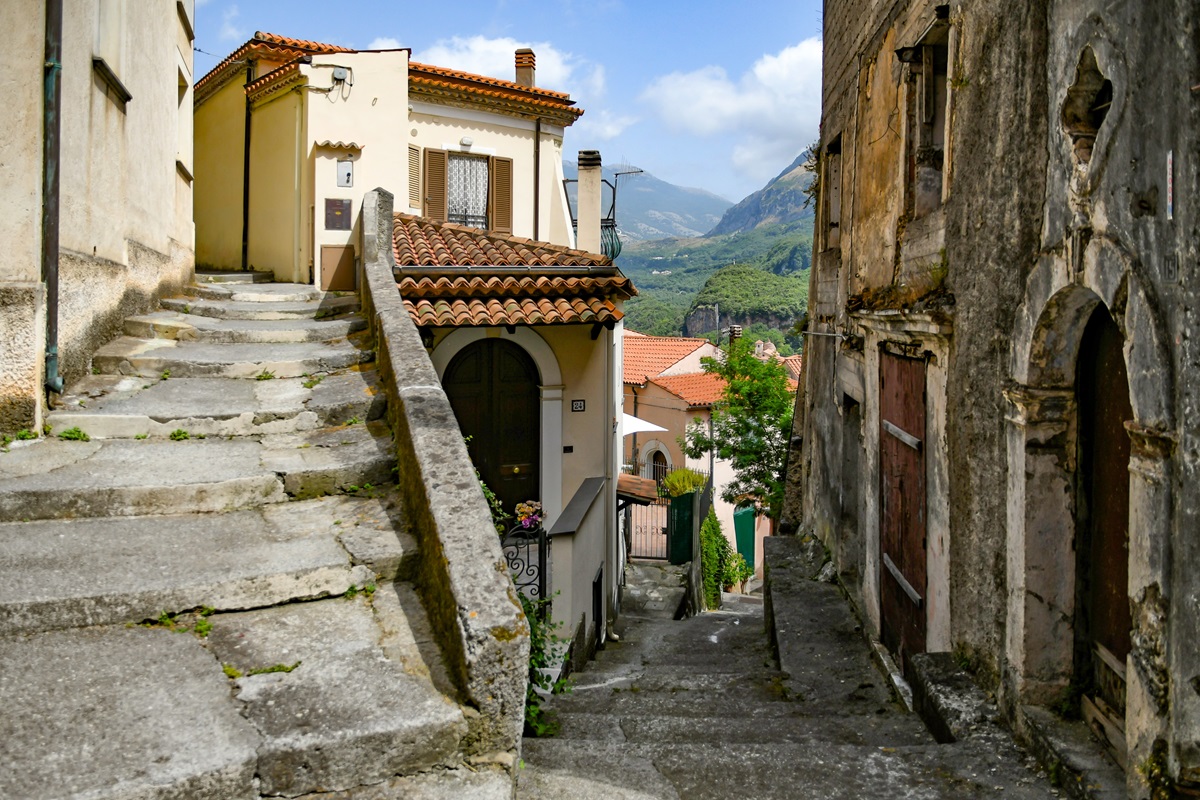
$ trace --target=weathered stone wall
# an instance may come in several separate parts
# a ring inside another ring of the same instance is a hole
[[[997,679],[1004,639],[1005,597],[1006,458],[1003,387],[1008,379],[1011,334],[1024,283],[1040,248],[1046,161],[1046,0],[1016,0],[954,9],[962,21],[957,69],[960,87],[955,93],[951,195],[946,207],[946,247],[948,283],[955,296],[955,324],[948,384],[948,448],[955,478],[950,483],[953,640],[977,662],[992,685]]]
[[[1078,493],[1075,382],[1081,331],[1093,310],[1105,306],[1122,334],[1132,403],[1128,583],[1132,622],[1125,721],[1129,750],[1128,791],[1134,798],[1152,795],[1147,773],[1200,786],[1200,480],[1200,348],[1196,343],[1196,269],[1200,237],[1200,32],[1193,0],[1113,5],[1093,0],[1006,0],[990,3],[860,3],[826,2],[823,145],[842,135],[840,152],[823,154],[841,170],[840,224],[832,229],[826,173],[817,217],[810,332],[806,345],[805,378],[791,460],[784,528],[811,528],[830,547],[848,589],[861,592],[869,618],[878,588],[873,552],[878,546],[878,359],[872,355],[884,341],[918,341],[927,352],[927,424],[945,429],[945,443],[927,442],[930,515],[945,491],[948,511],[949,646],[969,661],[1019,724],[1021,703],[1048,703],[1073,681]],[[947,128],[943,205],[923,216],[911,214],[911,148],[887,140],[914,135],[905,119],[921,96],[911,72],[898,71],[896,48],[913,45],[939,12],[948,23]],[[1089,58],[1112,85],[1112,100],[1078,99]],[[949,346],[946,359],[927,346],[932,321]],[[1072,113],[1100,121],[1084,136]],[[894,97],[894,110],[885,119],[876,102]],[[942,558],[935,536],[927,546],[930,559]],[[941,591],[930,572],[930,598]]]

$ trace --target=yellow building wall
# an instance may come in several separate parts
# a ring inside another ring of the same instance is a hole
[[[255,104],[252,114],[248,264],[253,271],[272,272],[280,282],[308,282],[307,265],[300,260],[300,212],[304,143],[303,96],[295,91],[288,91],[272,96],[262,103]]]
[[[241,254],[245,117],[245,96],[241,80],[235,80],[221,89],[196,109],[194,117],[194,146],[196,262],[199,267],[232,270],[241,269]]]
[[[408,121],[408,62],[406,50],[357,53],[337,53],[313,58],[313,63],[302,68],[312,88],[306,91],[308,129],[305,198],[302,212],[310,229],[304,238],[312,244],[304,260],[313,266],[312,280],[319,280],[321,247],[327,245],[354,246],[359,238],[355,233],[364,194],[380,186],[396,195],[398,210],[407,196],[408,154],[401,134]],[[325,199],[348,199],[353,216],[351,230],[325,230]],[[353,184],[348,187],[337,186],[337,160],[353,160]],[[338,87],[331,77],[335,67],[346,67],[350,81]],[[359,147],[337,147],[337,143]]]

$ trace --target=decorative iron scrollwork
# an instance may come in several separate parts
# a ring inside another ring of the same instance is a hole
[[[549,542],[545,529],[540,525],[529,529],[518,523],[501,538],[501,545],[503,554],[515,586],[520,593],[532,600],[540,600],[548,598]]]

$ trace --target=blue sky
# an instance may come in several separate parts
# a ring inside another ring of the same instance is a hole
[[[536,51],[538,86],[568,92],[587,113],[567,131],[563,150],[569,159],[580,149],[600,149],[606,164],[632,163],[672,183],[706,189],[735,202],[760,187],[817,138],[820,112],[821,0],[756,0],[742,3],[710,0],[458,0],[454,2],[267,0],[197,0],[196,39],[196,52],[195,72],[198,79],[257,30],[362,49],[411,47],[414,60],[512,80],[514,50],[527,45]]]

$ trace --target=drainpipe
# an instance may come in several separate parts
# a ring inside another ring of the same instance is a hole
[[[248,238],[250,203],[250,158],[252,103],[251,98],[247,94],[245,109],[244,137],[243,182],[242,213],[241,268],[244,272],[249,269],[248,260]],[[254,60],[247,63],[246,82],[247,87],[253,81],[254,69]]]
[[[631,460],[635,475],[637,474],[638,450],[638,435],[636,432],[632,434],[631,451]],[[638,409],[638,402],[637,387],[632,385],[630,386],[633,399],[632,416],[637,417]]]
[[[539,222],[540,202],[540,159],[542,123],[540,118],[535,121],[534,158],[533,178],[534,182],[533,203],[533,240],[541,241]]]
[[[45,369],[45,386],[51,392],[62,393],[64,382],[58,371],[59,253],[59,190],[61,103],[62,0],[49,0],[46,4],[44,66],[42,204],[42,276],[46,286],[47,306]]]

